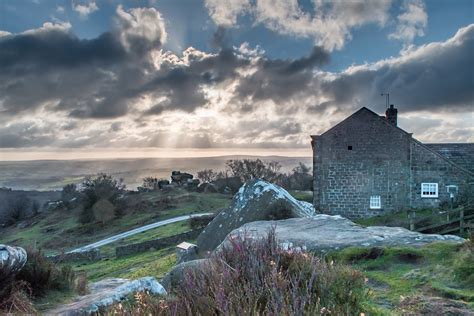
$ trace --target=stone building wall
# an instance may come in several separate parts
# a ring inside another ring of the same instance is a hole
[[[350,117],[327,132],[320,136],[313,137],[314,206],[323,213],[334,214],[339,214],[350,218],[371,216],[401,208],[406,207],[409,197],[410,161],[410,149],[411,135],[384,121],[367,109],[363,108]],[[382,209],[369,209],[369,203],[371,195],[380,195]]]
[[[459,189],[459,194],[470,189],[469,182],[473,180],[469,173],[451,162],[445,159],[438,153],[432,150],[428,147],[416,141],[412,141],[412,165],[413,179],[411,183],[411,205],[413,208],[438,207],[441,202],[450,200],[450,196],[447,190],[446,186],[451,185],[456,185]],[[421,183],[438,183],[438,197],[432,198],[421,197]]]
[[[437,145],[432,148],[413,139],[412,135],[395,126],[368,109],[363,108],[321,135],[312,136],[313,158],[313,204],[318,211],[329,214],[339,214],[348,218],[373,216],[387,212],[398,211],[409,208],[437,207],[441,202],[450,200],[446,185],[457,185],[460,193],[473,191],[473,173],[451,161],[446,155],[446,146]],[[434,198],[421,197],[421,183],[438,183],[438,197]],[[370,196],[380,196],[382,209],[370,209]],[[466,153],[466,148],[470,149],[473,144],[455,147],[453,143],[449,146],[451,156],[463,149],[462,153]],[[469,159],[470,155],[464,154],[463,161]]]

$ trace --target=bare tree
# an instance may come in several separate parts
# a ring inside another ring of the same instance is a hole
[[[266,180],[271,182],[276,180],[278,178],[281,167],[280,163],[273,161],[269,162],[265,162],[259,159],[254,160],[246,159],[241,160],[230,160],[226,162],[227,168],[232,175],[238,177],[243,181],[247,181],[251,179],[258,178]]]

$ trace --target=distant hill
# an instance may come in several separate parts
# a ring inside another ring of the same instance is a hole
[[[195,158],[147,158],[125,159],[79,160],[45,160],[23,161],[0,161],[0,187],[7,187],[20,190],[57,190],[69,183],[79,183],[86,175],[92,175],[102,172],[110,174],[118,178],[123,178],[129,189],[134,189],[142,183],[142,179],[147,176],[153,176],[161,178],[169,178],[172,170],[186,171],[194,174],[199,170],[211,168],[215,170],[223,170],[228,159],[257,159],[277,161],[281,163],[283,172],[289,171],[300,162],[311,165],[312,157],[252,156],[240,156],[201,157]]]

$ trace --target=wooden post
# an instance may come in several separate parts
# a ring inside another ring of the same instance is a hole
[[[459,222],[460,228],[460,233],[462,234],[464,231],[464,209],[462,206],[460,209],[460,224]]]

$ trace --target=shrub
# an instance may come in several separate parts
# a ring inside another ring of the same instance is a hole
[[[26,282],[22,281],[18,281],[13,283],[11,288],[9,290],[8,295],[4,296],[0,296],[0,314],[9,314],[7,315],[16,314],[22,315],[31,314],[36,314],[37,312],[30,298],[31,292],[29,286]],[[4,286],[4,284],[1,285]]]
[[[197,178],[201,180],[203,182],[211,182],[215,181],[219,179],[223,179],[227,178],[227,174],[221,171],[217,172],[212,169],[203,169],[205,170],[198,171],[197,174]]]
[[[212,221],[215,217],[215,215],[206,215],[204,216],[199,216],[191,217],[189,220],[189,222],[191,229],[199,229],[203,228]]]
[[[30,210],[32,201],[24,194],[19,194],[11,197],[7,199],[6,204],[6,210],[7,212],[5,221],[7,225],[11,225],[25,218],[29,215]]]
[[[70,266],[64,266],[58,267],[46,259],[40,250],[27,249],[28,261],[16,277],[17,281],[22,281],[27,283],[31,291],[31,294],[35,297],[40,297],[45,295],[48,290],[58,290],[63,291],[72,289],[73,287],[75,277],[74,272]]]
[[[470,238],[464,245],[457,253],[454,261],[453,268],[454,273],[457,280],[473,288],[474,288],[474,241],[471,234]]]
[[[164,298],[152,297],[142,293],[128,305],[116,305],[112,312],[122,314],[185,315],[318,315],[322,314],[343,315],[358,315],[362,311],[368,295],[365,285],[365,279],[361,273],[345,265],[337,264],[295,249],[282,249],[276,240],[273,229],[264,240],[255,240],[237,237],[210,258],[208,263],[195,270],[187,272],[183,282],[177,286],[171,296]]]
[[[125,186],[122,179],[118,180],[109,175],[100,172],[95,178],[87,177],[83,182],[81,191],[84,203],[82,212],[79,219],[81,223],[89,223],[95,220],[93,207],[95,203],[102,199],[107,200],[114,205],[125,190]]]

